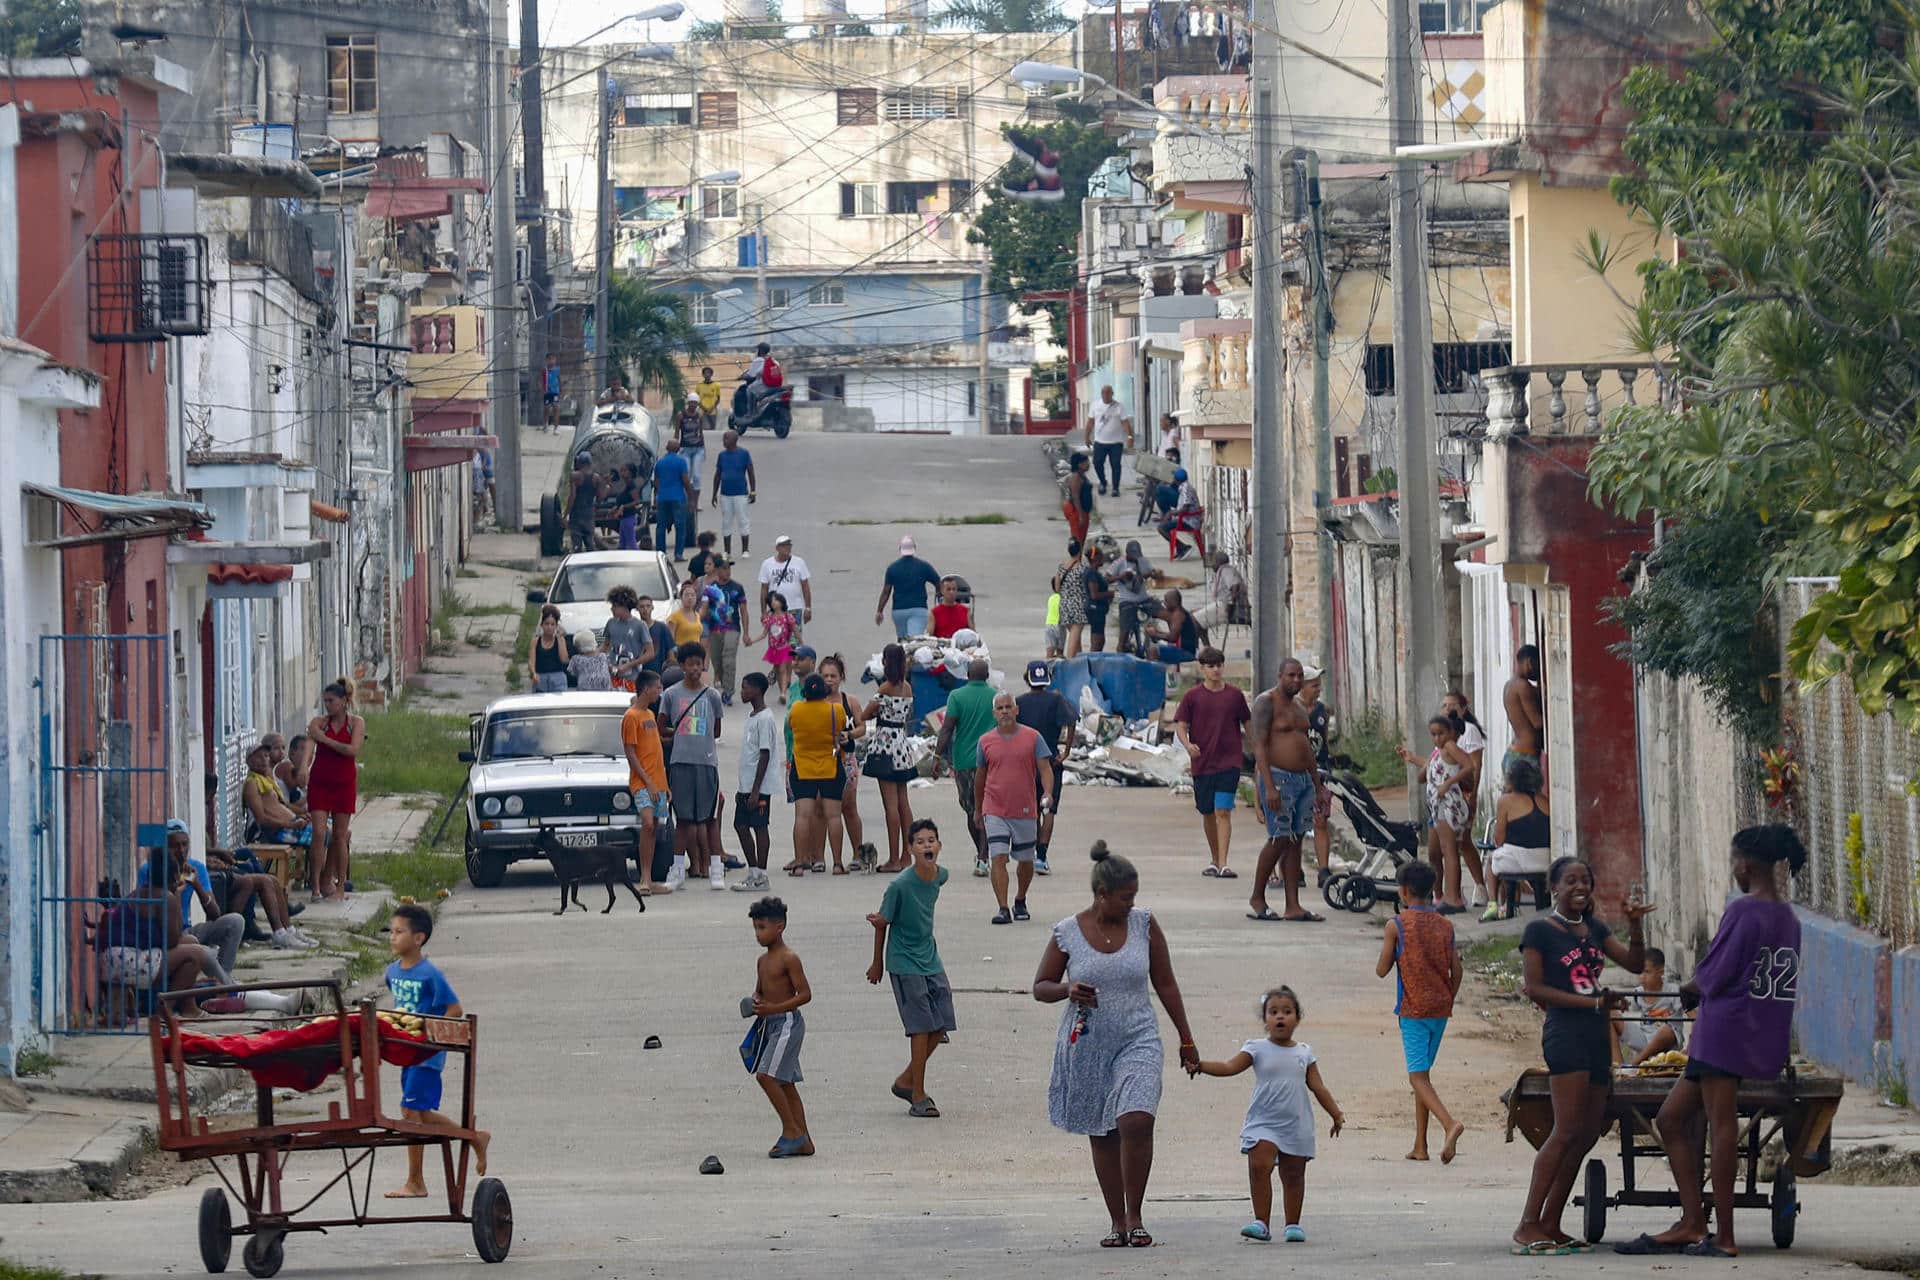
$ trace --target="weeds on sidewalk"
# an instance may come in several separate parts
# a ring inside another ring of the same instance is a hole
[[[78,1280],[69,1273],[62,1270],[28,1265],[0,1258],[0,1280]]]
[[[16,1057],[14,1072],[17,1077],[30,1077],[49,1076],[63,1062],[58,1056],[45,1047],[44,1043],[37,1041],[20,1051]]]
[[[1377,713],[1367,712],[1351,718],[1341,730],[1334,748],[1337,752],[1351,758],[1363,783],[1370,789],[1404,783],[1406,770],[1397,753],[1398,744],[1391,729]]]
[[[465,779],[467,768],[457,757],[469,745],[469,721],[465,715],[414,710],[405,698],[392,709],[367,716],[367,735],[359,783],[363,794],[378,795],[425,792],[448,798],[458,791]]]
[[[1481,976],[1496,993],[1509,996],[1518,994],[1521,981],[1521,964],[1515,937],[1502,935],[1484,938],[1467,947],[1462,954],[1463,967],[1469,972]]]
[[[529,605],[523,612],[505,677],[508,691],[519,692],[525,681],[525,668],[531,648],[533,635],[537,629],[541,606]]]

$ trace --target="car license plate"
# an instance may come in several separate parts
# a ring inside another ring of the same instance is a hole
[[[597,833],[591,832],[556,832],[555,837],[558,844],[563,847],[588,849],[596,847],[599,842]]]

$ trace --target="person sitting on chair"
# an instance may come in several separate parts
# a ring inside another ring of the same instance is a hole
[[[1163,609],[1160,622],[1145,624],[1146,635],[1152,645],[1151,654],[1164,664],[1175,665],[1193,661],[1201,646],[1201,631],[1191,615],[1184,607],[1179,590],[1168,590],[1162,599]]]
[[[1189,551],[1179,540],[1177,535],[1182,532],[1198,533],[1203,527],[1204,513],[1197,491],[1189,480],[1187,470],[1177,467],[1173,473],[1175,494],[1170,507],[1164,508],[1164,515],[1158,526],[1159,532],[1168,539],[1173,559],[1183,559]]]
[[[242,790],[242,801],[248,817],[247,839],[266,843],[309,846],[311,842],[311,823],[309,818],[286,801],[272,771],[272,750],[264,740],[249,750],[246,760],[248,771]]]

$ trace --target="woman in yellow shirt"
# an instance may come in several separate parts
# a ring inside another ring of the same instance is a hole
[[[665,620],[673,632],[675,646],[702,641],[704,633],[704,624],[702,619],[698,583],[690,581],[681,584],[677,604]]]
[[[807,677],[802,687],[802,700],[790,707],[788,715],[792,738],[792,791],[795,808],[796,862],[788,868],[790,875],[801,875],[810,867],[823,867],[829,814],[839,809],[847,780],[838,745],[849,724],[845,710],[838,702],[828,702],[828,683],[818,672]],[[833,874],[848,874],[839,850],[835,849]]]

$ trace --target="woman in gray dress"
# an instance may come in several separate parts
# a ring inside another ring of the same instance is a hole
[[[1180,1035],[1179,1059],[1183,1065],[1199,1061],[1163,934],[1148,911],[1135,907],[1139,874],[1127,859],[1110,854],[1103,840],[1093,845],[1092,905],[1055,925],[1032,987],[1035,998],[1044,1003],[1069,1002],[1060,1022],[1049,1092],[1050,1121],[1056,1127],[1089,1137],[1094,1168],[1113,1226],[1101,1247],[1151,1247],[1154,1238],[1142,1227],[1141,1211],[1152,1163],[1154,1118],[1163,1082],[1163,1047],[1151,997],[1155,992]]]

